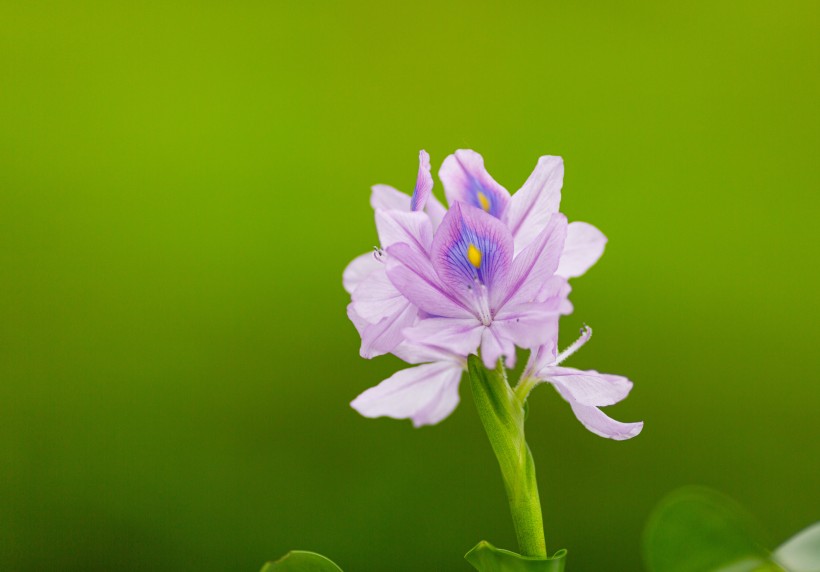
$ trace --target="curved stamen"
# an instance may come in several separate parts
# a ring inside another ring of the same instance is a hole
[[[581,330],[581,336],[572,344],[557,356],[556,359],[552,365],[558,365],[561,363],[577,351],[592,337],[592,329],[585,324]]]

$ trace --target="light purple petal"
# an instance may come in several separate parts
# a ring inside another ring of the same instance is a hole
[[[641,431],[643,427],[643,422],[638,422],[624,423],[612,419],[596,407],[570,403],[572,409],[577,419],[590,431],[600,436],[616,440],[626,440],[637,436]]]
[[[388,248],[388,255],[386,263],[388,276],[396,288],[414,304],[429,314],[457,318],[465,318],[472,315],[458,298],[443,285],[429,259],[410,246],[404,243],[397,243]]]
[[[362,281],[352,294],[352,300],[356,313],[369,323],[375,324],[386,318],[404,310],[410,303],[395,287],[389,279],[383,265],[380,264],[381,268],[375,271]]]
[[[424,209],[433,187],[433,179],[431,174],[430,159],[429,154],[422,149],[419,154],[419,167],[416,184],[411,198],[410,207],[412,211],[419,211]]]
[[[458,387],[462,372],[460,367],[448,362],[437,362],[418,366],[399,371],[376,386],[367,390],[352,401],[351,406],[364,416],[371,418],[385,416],[400,419],[410,418],[416,427],[438,423],[445,418],[455,409],[459,400]]]
[[[346,291],[351,294],[366,277],[372,272],[384,268],[384,265],[375,258],[372,250],[353,259],[344,270],[343,275],[343,285]]]
[[[498,323],[494,322],[490,327],[483,328],[481,339],[481,357],[483,362],[486,367],[491,369],[495,367],[499,358],[504,357],[506,366],[514,368],[516,359],[515,346],[512,340],[502,331]]]
[[[448,212],[434,237],[431,252],[432,264],[445,285],[464,299],[472,299],[477,286],[483,284],[492,300],[494,290],[502,286],[512,262],[513,246],[512,236],[502,222],[479,209],[456,202]],[[477,252],[479,257],[471,259],[471,248],[473,253]]]
[[[361,336],[362,342],[359,354],[364,358],[368,359],[391,352],[396,347],[405,340],[403,330],[413,324],[417,318],[417,309],[409,303],[404,311],[385,318],[376,324],[370,324],[356,313],[353,303],[347,306],[348,316]]]
[[[626,398],[633,385],[630,380],[622,376],[606,374],[602,374],[594,370],[584,371],[571,368],[553,366],[542,369],[538,374],[540,378],[545,380],[560,388],[560,392],[576,403],[588,406],[605,406],[614,404]]]
[[[434,231],[439,227],[443,219],[446,214],[447,210],[437,198],[431,193],[424,210],[430,218]]]
[[[521,188],[512,197],[504,218],[515,240],[515,249],[516,255],[529,245],[545,228],[552,214],[558,212],[561,198],[561,189],[563,181],[564,169],[562,157],[554,156],[543,156],[539,160],[533,172]]]
[[[543,303],[527,303],[525,304],[509,305],[497,314],[491,326],[497,336],[509,340],[514,345],[527,349],[531,349],[542,345],[551,343],[556,333],[555,324],[558,317],[558,311],[555,305]]]
[[[387,210],[377,209],[375,214],[376,226],[382,248],[386,249],[390,246],[397,243],[406,243],[424,253],[429,251],[433,236],[432,225],[428,216],[421,212],[409,212],[394,210]]]
[[[389,185],[378,184],[371,187],[372,192],[370,201],[373,209],[410,211],[411,197]]]
[[[566,389],[560,385],[554,384],[555,388],[570,405],[577,419],[590,431],[600,436],[616,440],[624,440],[629,439],[639,434],[643,427],[643,422],[624,423],[613,420],[596,407],[578,403]]]
[[[509,192],[492,178],[486,170],[481,155],[471,150],[457,150],[454,154],[447,157],[442,164],[439,172],[439,176],[443,184],[448,202],[451,208],[457,201],[483,210],[497,218],[501,218],[504,214],[510,199]]]
[[[567,237],[556,274],[569,278],[581,276],[600,258],[603,253],[607,240],[606,236],[594,226],[583,222],[573,222],[568,225]]]
[[[512,268],[502,292],[503,296],[497,304],[499,308],[509,303],[514,304],[528,302],[535,300],[543,289],[546,282],[552,277],[557,266],[563,248],[567,225],[565,216],[560,213],[554,213],[546,227],[538,236],[513,262]]]
[[[408,341],[416,343],[424,343],[438,347],[458,356],[465,357],[475,352],[479,345],[484,327],[474,317],[460,319],[448,318],[429,318],[418,321],[415,325],[404,330],[404,335]]]
[[[458,365],[463,368],[466,368],[466,362],[465,358],[445,349],[445,348],[424,343],[405,341],[391,351],[392,353],[404,361],[411,364],[417,364],[442,361],[450,361]]]

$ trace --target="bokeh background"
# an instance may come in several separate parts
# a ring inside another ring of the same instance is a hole
[[[818,321],[820,6],[816,1],[643,3],[487,2],[438,3],[0,1],[0,570],[249,571],[295,547],[326,553],[348,571],[470,570],[461,556],[480,539],[516,549],[501,479],[465,385],[458,411],[441,425],[414,431],[409,422],[361,419],[347,402],[401,366],[396,358],[360,359],[356,332],[347,320],[340,276],[347,261],[376,243],[368,186],[381,182],[411,190],[421,147],[430,151],[436,169],[446,154],[463,147],[479,150],[495,178],[514,192],[542,154],[563,155],[566,165],[563,208],[571,220],[593,221],[611,239],[601,263],[574,284],[575,314],[561,321],[565,343],[587,322],[597,334],[570,365],[627,375],[636,382],[631,398],[608,411],[619,420],[645,420],[645,432],[631,442],[610,442],[587,432],[551,388],[534,393],[527,430],[539,473],[549,549],[569,548],[571,570],[641,570],[640,532],[652,506],[675,486],[698,483],[724,490],[760,517],[775,544],[820,517],[820,363]]]

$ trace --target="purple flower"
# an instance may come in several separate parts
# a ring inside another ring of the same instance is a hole
[[[560,366],[561,363],[577,351],[591,338],[592,332],[591,328],[585,326],[580,337],[568,348],[558,355],[555,344],[545,345],[532,352],[529,361],[522,377],[525,383],[537,384],[543,382],[550,383],[569,404],[579,421],[590,431],[600,436],[616,440],[626,440],[639,434],[643,427],[643,422],[624,423],[613,420],[601,411],[599,407],[611,405],[625,399],[634,384],[628,379],[619,375],[603,374],[593,370],[584,371]]]
[[[458,150],[443,161],[439,174],[450,206],[458,202],[480,208],[505,223],[514,237],[516,255],[529,245],[547,225],[552,215],[559,211],[564,170],[562,158],[555,156],[541,156],[531,175],[520,189],[511,197],[507,190],[495,181],[486,170],[482,156],[471,150]],[[606,237],[592,225],[580,221],[568,224],[567,235],[557,274],[568,278],[580,276],[594,264],[602,254],[606,243]]]
[[[385,185],[374,186],[371,197],[380,244],[376,252],[359,256],[346,267],[342,280],[352,299],[347,313],[362,337],[361,356],[369,358],[391,352],[414,366],[399,372],[357,397],[351,405],[364,416],[410,418],[416,426],[436,423],[445,418],[458,404],[458,384],[469,354],[479,352],[486,367],[494,367],[501,357],[509,367],[515,363],[516,347],[533,350],[534,355],[557,342],[558,316],[572,312],[567,279],[584,273],[600,257],[607,239],[594,227],[585,223],[568,223],[558,210],[563,174],[562,158],[543,156],[524,186],[513,197],[485,171],[482,157],[473,151],[461,150],[446,158],[439,172],[451,210],[447,211],[432,194],[429,155],[420,151],[418,177],[412,197]]]
[[[456,202],[448,212],[435,234],[428,257],[407,243],[396,243],[388,248],[387,273],[389,279],[399,292],[428,316],[403,332],[410,342],[434,344],[464,357],[479,348],[486,367],[493,367],[502,355],[511,366],[515,359],[515,347],[533,348],[545,342],[544,335],[552,318],[558,315],[561,308],[560,299],[554,294],[563,290],[565,279],[553,275],[558,266],[566,231],[566,219],[559,213],[554,214],[542,232],[519,256],[513,259],[513,236],[502,222],[480,209]]]

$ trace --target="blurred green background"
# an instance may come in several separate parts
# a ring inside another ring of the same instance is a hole
[[[411,190],[421,147],[432,153],[435,172],[445,155],[462,146],[482,152],[493,176],[514,192],[542,154],[562,154],[566,164],[563,209],[571,219],[593,222],[611,239],[602,262],[574,284],[575,314],[561,321],[565,343],[587,322],[597,334],[569,365],[628,375],[636,384],[631,397],[608,412],[622,421],[646,420],[644,433],[630,442],[611,442],[587,433],[553,390],[534,393],[527,430],[540,478],[549,549],[569,548],[572,571],[640,570],[640,532],[652,506],[670,489],[693,482],[728,492],[762,519],[775,544],[820,517],[820,365],[818,312],[820,9],[816,1],[577,4],[568,2],[238,3],[0,1],[0,569],[19,571],[254,570],[293,547],[325,552],[347,570],[469,570],[461,556],[480,539],[516,549],[498,468],[463,384],[461,407],[439,426],[414,431],[409,422],[361,419],[347,402],[401,366],[396,358],[360,359],[356,332],[346,319],[341,273],[348,260],[376,243],[368,190],[376,182]]]

